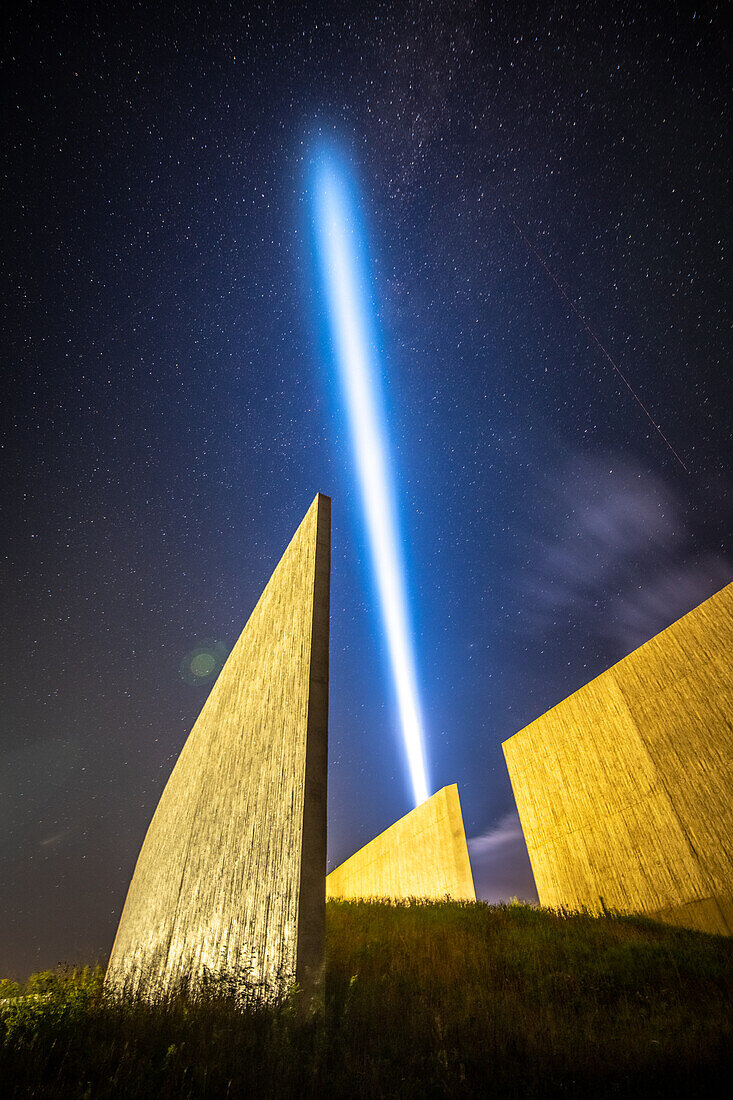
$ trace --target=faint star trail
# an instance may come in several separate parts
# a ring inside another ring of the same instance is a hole
[[[505,210],[505,214],[536,259],[556,286],[561,295],[611,366],[618,375],[676,460],[686,473],[690,473],[688,469],[666,436],[626,377],[617,363],[563,287],[549,266],[513,217]]]

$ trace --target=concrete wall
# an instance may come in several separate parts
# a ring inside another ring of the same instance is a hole
[[[395,823],[328,875],[326,881],[327,896],[344,898],[375,897],[403,898],[412,897],[441,899],[448,895],[455,899],[476,899],[457,787],[455,784],[444,788]]]
[[[733,931],[733,750],[731,656],[733,649],[733,585],[727,587],[507,741],[503,748],[542,905],[644,912],[675,924],[729,934]]]
[[[160,995],[183,978],[196,982],[204,972],[238,971],[271,988],[296,980],[315,992],[322,977],[325,909],[330,513],[330,500],[318,494],[286,550],[214,686],[182,750],[148,829],[129,889],[107,971],[108,986],[146,989],[150,996]]]

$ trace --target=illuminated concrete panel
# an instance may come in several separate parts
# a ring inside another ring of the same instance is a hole
[[[444,788],[392,825],[327,876],[326,889],[328,897],[352,898],[365,897],[405,898],[412,897],[440,899],[450,895],[453,899],[476,899],[457,786],[453,784]]]
[[[218,678],[180,754],[148,829],[129,889],[107,971],[107,985],[161,995],[183,979],[196,983],[204,973],[239,972],[273,990],[296,979],[305,989],[316,991],[322,978],[325,910],[329,593],[330,561],[330,499],[318,494],[291,541]]]
[[[504,751],[541,902],[546,906],[644,912],[674,924],[729,934],[733,931],[733,748],[731,662],[733,647],[733,585],[728,586],[503,744]]]

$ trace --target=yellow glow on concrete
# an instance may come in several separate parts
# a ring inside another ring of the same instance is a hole
[[[378,897],[398,899],[413,897],[434,899],[451,898],[476,900],[457,786],[453,784],[442,789],[395,823],[328,875],[326,881],[326,891],[329,898],[357,898]]]
[[[726,934],[733,933],[733,771],[733,689],[730,670],[733,647],[733,585],[728,586],[503,744],[504,752],[542,905],[646,913],[673,924]]]
[[[203,974],[238,971],[272,989],[296,980],[307,989],[317,991],[322,975],[324,942],[330,542],[330,500],[318,494],[286,550],[218,678],[180,754],[148,829],[129,889],[107,971],[108,987],[142,989],[152,998],[166,992],[182,979],[195,983]]]

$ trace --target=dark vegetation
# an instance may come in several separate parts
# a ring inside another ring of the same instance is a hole
[[[99,969],[49,971],[31,977],[23,989],[0,982],[0,1094],[4,1097],[175,1098],[242,1097],[540,1097],[721,1096],[731,1070],[733,969],[733,941],[674,929],[639,918],[560,914],[523,905],[329,903],[326,1014],[304,1015],[297,991],[277,1007],[241,1006],[226,983],[215,984],[196,999],[180,996],[158,1006],[104,996]]]

